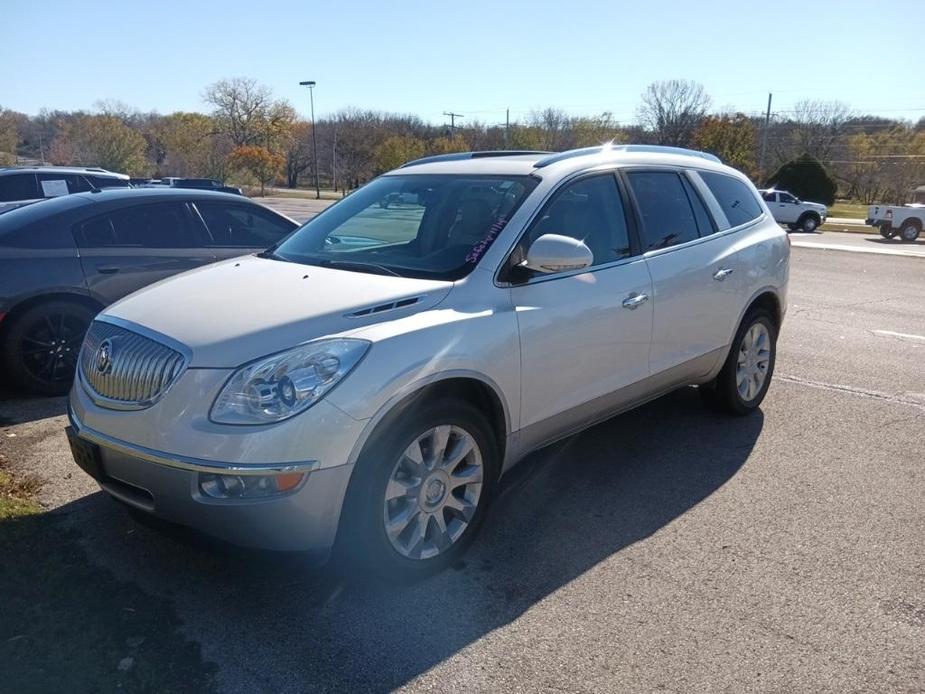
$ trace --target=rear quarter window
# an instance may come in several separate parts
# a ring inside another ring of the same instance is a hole
[[[52,220],[22,226],[18,226],[5,230],[0,226],[0,247],[36,250],[69,249],[76,248],[74,240],[70,231],[67,226]]]
[[[728,175],[712,172],[700,171],[699,175],[715,197],[732,228],[755,220],[763,214],[762,209],[750,186],[738,179]]]

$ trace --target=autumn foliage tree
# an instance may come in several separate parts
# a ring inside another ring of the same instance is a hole
[[[404,163],[424,156],[426,149],[426,143],[418,138],[407,136],[393,136],[385,139],[376,149],[376,163],[378,171],[386,171],[397,168]]]
[[[694,132],[693,144],[696,148],[716,155],[726,164],[753,176],[757,174],[756,152],[758,131],[754,121],[741,112],[734,115],[706,116]]]
[[[265,194],[265,185],[273,181],[280,173],[285,161],[282,156],[271,152],[264,147],[247,145],[242,145],[233,149],[229,156],[229,165],[233,168],[244,170],[252,175],[261,184],[261,196]]]
[[[132,175],[144,175],[149,168],[147,156],[147,142],[143,136],[118,117],[110,115],[83,115],[63,125],[56,136],[51,149],[51,158],[57,163],[70,163],[85,166],[96,166],[115,171],[128,173]]]

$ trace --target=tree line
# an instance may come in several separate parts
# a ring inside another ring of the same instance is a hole
[[[912,187],[925,183],[925,116],[916,123],[857,113],[839,101],[805,100],[765,121],[764,116],[712,109],[711,98],[700,84],[683,79],[652,83],[641,96],[633,123],[620,123],[608,112],[593,116],[574,116],[554,107],[538,110],[511,124],[493,124],[470,121],[453,127],[426,123],[414,115],[348,108],[315,122],[319,179],[325,188],[347,191],[406,161],[426,155],[473,150],[508,149],[557,151],[612,142],[672,145],[709,151],[750,176],[759,184],[772,180],[781,167],[797,160],[819,162],[840,196],[865,202],[906,200]],[[276,99],[269,88],[248,78],[232,78],[209,85],[202,94],[209,112],[142,113],[118,102],[98,102],[92,111],[43,110],[35,116],[0,108],[0,165],[29,161],[102,167],[136,176],[195,176],[260,186],[275,184],[293,188],[315,180],[312,127],[286,100]]]

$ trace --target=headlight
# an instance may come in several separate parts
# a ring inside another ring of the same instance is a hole
[[[241,367],[233,374],[214,401],[209,418],[216,423],[254,425],[278,422],[301,413],[319,400],[353,369],[365,354],[370,343],[363,340],[343,338],[319,340],[279,353],[268,356]]]

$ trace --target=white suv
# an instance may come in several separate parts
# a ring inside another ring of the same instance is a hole
[[[827,209],[825,204],[803,201],[788,192],[770,189],[759,191],[776,222],[787,226],[792,231],[814,232],[827,220]]]
[[[220,263],[150,286],[107,308],[93,323],[82,348],[69,408],[69,436],[76,461],[111,495],[135,508],[240,544],[280,550],[306,550],[326,559],[333,547],[376,571],[412,577],[444,566],[471,541],[501,476],[528,452],[679,387],[697,385],[707,404],[741,415],[758,407],[768,390],[775,364],[776,340],[786,307],[790,244],[747,178],[707,154],[646,146],[607,146],[558,154],[489,152],[448,155],[412,162],[375,180],[342,200],[266,252]],[[398,194],[409,203],[380,206]]]

